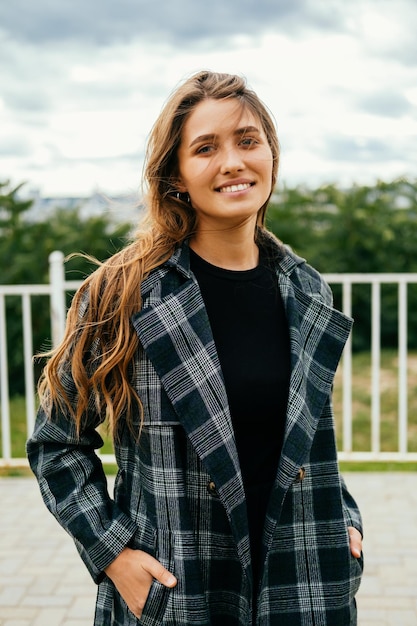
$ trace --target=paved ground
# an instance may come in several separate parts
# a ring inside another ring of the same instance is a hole
[[[41,500],[37,485],[32,478],[0,478],[0,626],[92,626],[95,595],[95,587],[77,554],[72,542],[45,508]],[[365,574],[358,598],[359,614],[359,626],[417,626],[417,475],[410,473],[348,473],[345,477],[362,510],[365,527]]]

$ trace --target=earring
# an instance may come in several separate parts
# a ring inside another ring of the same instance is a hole
[[[191,203],[190,197],[188,193],[186,192],[176,192],[176,196],[177,200],[180,200],[189,204]]]

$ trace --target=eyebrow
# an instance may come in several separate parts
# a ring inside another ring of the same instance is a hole
[[[191,142],[189,146],[190,148],[196,144],[209,141],[216,139],[217,135],[213,133],[207,134],[198,136]],[[253,126],[247,126],[240,128],[233,131],[233,136],[238,136],[245,135],[247,132],[260,134],[259,129]]]

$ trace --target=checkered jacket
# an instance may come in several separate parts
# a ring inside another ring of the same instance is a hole
[[[41,409],[27,449],[31,466],[37,477],[46,505],[73,538],[81,556],[98,586],[95,626],[351,626],[356,624],[355,596],[362,574],[362,561],[350,555],[347,526],[361,527],[360,514],[338,471],[331,401],[334,373],[351,327],[351,320],[332,308],[331,292],[318,273],[297,256],[268,240],[267,244],[276,259],[276,275],[286,309],[291,341],[291,378],[283,448],[265,522],[263,541],[263,573],[259,589],[253,590],[245,496],[223,378],[206,311],[197,282],[190,271],[188,246],[184,243],[165,264],[153,271],[142,283],[143,308],[131,319],[141,342],[131,371],[144,407],[144,425],[139,441],[125,423],[121,427],[115,447],[118,468],[113,499],[108,494],[105,476],[95,450],[102,442],[95,429],[100,419],[92,411],[78,440],[72,420],[56,411],[51,421]],[[178,584],[171,590],[154,581],[141,620],[135,618],[103,571],[126,545],[152,554],[177,576]],[[68,394],[75,394],[70,376],[63,375]]]

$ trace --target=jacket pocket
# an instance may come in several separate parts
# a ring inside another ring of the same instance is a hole
[[[170,588],[168,588],[158,581],[154,580],[151,586],[140,620],[136,622],[142,626],[156,626],[162,624],[166,608],[170,595],[174,591]],[[155,558],[170,572],[175,574],[174,569],[174,555],[173,538],[171,533],[166,531],[158,531],[155,554]]]
[[[354,557],[350,552],[350,597],[352,601],[360,586],[363,572],[364,564],[363,554],[358,558]]]
[[[155,626],[161,622],[144,622],[136,617],[131,611],[123,598],[113,586],[113,605],[111,626],[137,626],[144,623]],[[156,545],[156,530],[147,522],[139,525],[136,532],[129,543],[129,547],[134,550],[140,550],[149,554],[155,557]]]

